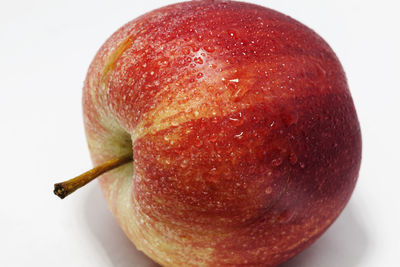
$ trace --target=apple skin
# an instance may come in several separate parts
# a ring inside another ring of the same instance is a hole
[[[154,260],[164,266],[275,266],[289,259],[310,245],[333,223],[349,200],[357,180],[361,158],[361,137],[359,123],[343,69],[335,54],[325,41],[310,29],[293,19],[270,9],[246,3],[219,1],[191,1],[168,6],[148,13],[126,24],[111,36],[99,50],[89,68],[83,91],[84,122],[91,156],[95,165],[127,153],[133,153],[134,162],[102,175],[99,180],[104,195],[112,212],[127,235],[136,246]]]

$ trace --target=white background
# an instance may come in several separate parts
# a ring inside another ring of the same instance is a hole
[[[0,266],[138,266],[157,266],[134,248],[121,231],[107,209],[97,184],[93,183],[62,201],[52,194],[53,183],[76,175],[91,167],[84,134],[81,110],[81,90],[88,66],[97,50],[107,37],[123,24],[143,13],[173,2],[157,0],[136,1],[65,1],[25,0],[9,1],[1,0],[0,5],[0,232]],[[344,65],[361,124],[363,139],[363,159],[358,185],[346,209],[326,234],[307,250],[283,266],[288,267],[351,267],[400,266],[400,173],[400,84],[400,18],[398,1],[340,0],[334,1],[306,0],[281,0],[277,1],[252,1],[272,8],[292,16],[317,31],[335,50]]]

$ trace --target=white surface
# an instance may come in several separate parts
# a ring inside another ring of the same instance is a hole
[[[81,112],[81,89],[87,68],[96,51],[109,35],[126,22],[145,12],[172,2],[159,0],[133,1],[30,1],[26,0],[12,1],[1,0],[0,5],[0,164],[1,168],[0,211],[1,220],[0,235],[0,266],[99,266],[156,266],[134,248],[123,234],[108,211],[97,184],[93,183],[62,201],[52,194],[53,183],[78,174],[91,167],[84,134]],[[337,1],[303,0],[282,0],[278,1],[250,1],[273,8],[296,18],[315,30],[328,41],[340,58],[345,68],[362,127],[363,141],[363,161],[358,185],[349,204],[341,216],[325,235],[310,248],[283,267],[351,267],[400,266],[398,255],[400,251],[400,176],[398,167],[400,163],[400,103],[400,70],[399,7],[396,1],[341,0]]]

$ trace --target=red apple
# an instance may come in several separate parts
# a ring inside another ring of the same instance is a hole
[[[84,121],[91,155],[95,165],[123,155],[133,155],[134,161],[101,176],[100,185],[112,212],[127,235],[138,248],[163,266],[275,266],[289,259],[310,245],[333,223],[349,200],[357,179],[361,160],[361,140],[359,123],[341,64],[328,44],[313,31],[295,20],[275,11],[248,3],[220,1],[193,1],[168,6],[148,13],[128,23],[111,36],[98,52],[90,66],[83,90]]]

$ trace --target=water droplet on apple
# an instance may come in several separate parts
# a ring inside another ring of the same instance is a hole
[[[198,46],[194,45],[191,46],[193,52],[196,52],[200,50],[200,48]]]
[[[275,121],[272,121],[270,124],[271,129],[275,124]]]
[[[293,217],[295,213],[294,212],[289,210],[286,210],[282,212],[279,217],[278,220],[281,223],[288,223]]]
[[[233,38],[236,39],[238,39],[237,32],[234,30],[228,30],[228,35]]]
[[[180,166],[183,168],[186,168],[188,165],[188,161],[189,160],[185,159],[181,162]]]
[[[234,138],[238,139],[242,139],[244,134],[243,130],[242,132],[238,133],[240,134],[234,135]]]
[[[203,64],[203,59],[200,57],[196,57],[195,59],[194,57],[194,62],[196,62],[198,64]]]
[[[274,167],[277,167],[281,165],[283,161],[281,157],[276,157],[278,158],[273,159],[271,163]]]
[[[296,124],[298,121],[298,113],[295,111],[285,111],[281,113],[281,118],[283,122],[286,126],[290,126]]]
[[[208,140],[211,142],[216,142],[218,138],[219,137],[215,134],[212,134]]]
[[[289,157],[289,161],[292,165],[296,164],[298,159],[297,160],[297,156],[296,154],[292,152]]]
[[[231,96],[231,98],[233,102],[237,102],[241,100],[247,92],[249,90],[245,87],[233,86],[230,87],[237,89],[235,90],[234,90]]]
[[[202,140],[199,139],[195,139],[194,144],[195,147],[200,148],[203,144]]]
[[[182,48],[182,50],[183,54],[188,55],[190,54],[190,48],[189,47],[186,47]]]
[[[218,179],[217,174],[217,169],[214,167],[210,169],[207,178],[208,181],[213,182],[215,183]]]
[[[230,117],[229,120],[234,126],[238,126],[242,125],[244,121],[243,116],[241,112],[237,113],[239,114],[235,114],[235,115]]]
[[[215,47],[211,46],[204,46],[204,50],[207,52],[211,53],[215,51]]]
[[[169,65],[169,61],[167,60],[170,60],[166,58],[163,60],[159,61],[159,65],[161,65],[163,67],[167,67]]]
[[[273,189],[271,188],[273,187],[270,186],[266,187],[265,192],[267,194],[271,194]]]
[[[326,74],[326,70],[319,64],[317,64],[316,67],[318,75],[322,78],[325,78],[327,73]]]

